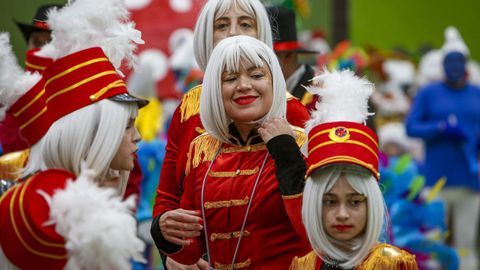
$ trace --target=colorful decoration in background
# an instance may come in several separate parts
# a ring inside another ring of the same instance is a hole
[[[154,67],[152,74],[155,84],[155,89],[157,97],[161,100],[172,98],[176,99],[180,98],[183,93],[183,89],[179,89],[177,85],[177,79],[172,68],[171,58],[176,48],[171,47],[172,40],[184,40],[178,38],[180,30],[180,36],[188,30],[193,31],[197,16],[206,0],[126,0],[127,6],[132,15],[132,20],[136,22],[136,28],[142,31],[142,37],[145,41],[145,45],[139,47],[138,53],[141,59],[143,54],[147,54],[147,58],[150,66]]]
[[[434,200],[437,194],[445,183],[445,179],[440,179],[431,191],[430,189],[424,200],[420,194],[425,192],[424,187],[425,181],[424,177],[418,174],[417,167],[410,155],[406,154],[399,157],[389,157],[380,169],[381,173],[381,182],[384,188],[384,195],[389,211],[391,221],[391,242],[395,245],[405,249],[413,253],[417,256],[417,261],[419,268],[425,270],[442,269],[451,270],[458,269],[459,264],[458,253],[443,242],[447,233],[445,221],[445,207],[443,202],[439,200]]]
[[[146,243],[147,247],[145,252],[145,256],[148,262],[147,264],[142,264],[138,263],[134,264],[134,270],[155,270],[164,269],[157,249],[154,244],[150,234],[150,227],[152,219],[152,211],[161,168],[165,154],[166,139],[155,139],[150,141],[141,141],[138,145],[138,159],[143,175],[140,191],[140,196],[136,215],[138,224],[138,232],[141,239]]]
[[[335,46],[331,53],[327,54],[320,55],[317,59],[317,66],[319,67],[326,66],[330,69],[338,69],[340,70],[349,69],[353,71],[357,74],[361,73],[362,70],[368,66],[369,62],[369,57],[367,53],[360,47],[353,47],[349,41],[342,41]]]

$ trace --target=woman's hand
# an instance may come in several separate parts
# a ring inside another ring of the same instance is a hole
[[[200,236],[201,232],[203,228],[203,221],[201,217],[199,212],[191,210],[177,209],[176,210],[166,211],[160,218],[159,223],[160,231],[165,239],[170,242],[179,245],[184,246],[190,244],[192,240],[187,238],[192,238]]]
[[[193,265],[184,265],[177,262],[169,257],[167,257],[166,263],[167,269],[172,270],[208,270],[208,264],[205,260],[201,259],[195,264]]]
[[[286,119],[282,118],[274,118],[265,122],[258,128],[258,132],[262,138],[265,143],[268,143],[269,140],[277,136],[282,135],[284,134],[289,135],[295,138],[293,130],[290,126]]]

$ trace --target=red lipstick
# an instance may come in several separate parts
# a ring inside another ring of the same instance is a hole
[[[332,226],[339,231],[345,231],[350,229],[354,227],[350,225],[334,225],[336,226]]]
[[[241,105],[245,105],[249,104],[253,102],[258,98],[254,96],[241,96],[243,97],[239,97],[233,100],[238,104]]]

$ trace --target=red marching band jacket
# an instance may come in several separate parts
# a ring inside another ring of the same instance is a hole
[[[222,143],[206,133],[199,136],[191,143],[187,162],[184,192],[181,199],[181,209],[202,210],[201,192],[203,180],[206,175],[203,205],[205,213],[204,224],[208,230],[207,241],[204,234],[193,239],[193,243],[172,254],[167,254],[182,264],[194,264],[206,251],[206,244],[208,244],[210,263],[215,269],[230,269],[239,237],[242,236],[234,266],[235,269],[287,269],[295,256],[303,256],[311,250],[301,220],[300,214],[302,198],[302,193],[283,197],[279,189],[274,161],[269,154],[265,143],[261,142],[247,145],[224,144],[214,160],[215,155]],[[298,144],[305,142],[303,130],[295,130]],[[250,200],[251,204],[243,234],[241,230]],[[252,191],[258,176],[259,181],[252,198]],[[266,157],[266,161],[262,170],[262,164]],[[213,161],[212,167],[208,170],[209,165]]]

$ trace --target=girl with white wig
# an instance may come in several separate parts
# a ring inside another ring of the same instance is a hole
[[[382,193],[379,187],[378,158],[378,136],[364,124],[369,114],[367,100],[373,90],[373,84],[366,80],[356,77],[350,70],[330,72],[326,69],[323,74],[314,79],[317,85],[309,90],[321,97],[316,107],[322,109],[313,112],[311,121],[307,123],[306,134],[308,134],[308,161],[307,178],[303,196],[302,215],[304,225],[313,251],[307,255],[293,260],[291,269],[349,269],[364,270],[376,269],[380,270],[399,269],[409,270],[417,268],[414,256],[391,245],[378,243],[386,218],[386,209]]]
[[[204,84],[205,88],[201,95],[200,116],[207,132],[197,138],[191,143],[184,184],[185,190],[181,198],[181,207],[186,211],[199,212],[198,230],[184,239],[189,243],[182,246],[160,239],[164,244],[160,249],[179,263],[190,265],[196,263],[203,253],[207,253],[210,267],[217,269],[286,269],[294,256],[304,255],[310,249],[298,212],[300,207],[303,182],[306,166],[299,149],[304,140],[303,132],[297,128],[292,128],[285,119],[286,102],[285,95],[285,82],[277,59],[273,51],[265,44],[253,38],[245,36],[224,38],[215,48],[206,69]]]
[[[200,97],[205,85],[198,85],[187,92],[183,97],[181,102],[175,111],[168,132],[168,139],[165,158],[162,167],[153,213],[154,218],[152,223],[151,232],[154,239],[164,238],[173,243],[183,246],[189,242],[184,239],[197,229],[199,217],[197,213],[181,210],[179,204],[184,182],[187,157],[191,142],[205,131],[200,118]],[[205,71],[214,47],[222,40],[228,37],[242,35],[253,37],[265,43],[268,47],[272,47],[272,34],[267,12],[260,0],[208,0],[205,4],[198,17],[194,33],[194,55],[200,68]],[[309,117],[309,113],[299,101],[287,93],[277,97],[287,100],[287,111],[286,115],[288,122],[296,126],[303,127]],[[161,247],[164,243],[156,242],[157,246]]]

